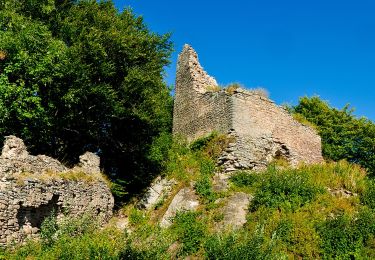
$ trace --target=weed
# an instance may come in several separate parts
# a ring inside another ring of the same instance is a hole
[[[180,254],[184,256],[195,253],[200,249],[201,245],[205,238],[206,230],[205,226],[202,222],[198,220],[199,213],[193,212],[181,212],[176,215],[174,220],[174,224],[172,228],[175,230],[179,239],[182,243],[181,253]]]
[[[242,85],[238,83],[232,83],[228,85],[227,85],[225,89],[225,90],[229,95],[233,95],[237,89],[242,87]]]
[[[259,175],[255,173],[251,173],[244,171],[238,171],[240,172],[236,172],[230,179],[236,186],[241,187],[249,187],[253,186],[253,184],[259,181]]]
[[[259,87],[259,88],[250,89],[250,92],[265,98],[269,98],[269,92],[264,88]]]

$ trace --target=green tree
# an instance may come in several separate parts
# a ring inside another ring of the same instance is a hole
[[[128,187],[138,190],[150,180],[159,167],[149,155],[149,150],[157,150],[152,144],[164,145],[157,141],[158,137],[170,132],[171,124],[172,99],[168,88],[163,81],[164,66],[168,65],[172,46],[168,35],[159,35],[150,31],[140,17],[135,16],[129,8],[120,13],[111,1],[83,0],[79,1],[69,0],[4,0],[0,5],[0,59],[0,136],[14,134],[23,138],[33,153],[44,153],[61,159],[69,164],[75,163],[79,155],[86,150],[98,152],[101,157],[104,170],[113,178],[118,178],[128,183]]]
[[[325,158],[337,161],[337,160],[346,159],[351,162],[357,163],[366,168],[371,175],[375,175],[375,124],[371,121],[365,118],[356,118],[353,114],[353,110],[346,106],[341,110],[330,107],[328,103],[315,96],[310,98],[306,97],[301,98],[298,105],[292,108],[292,113],[298,113],[317,126],[319,133],[322,138],[323,154]]]

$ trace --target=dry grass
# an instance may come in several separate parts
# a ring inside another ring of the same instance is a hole
[[[225,88],[225,90],[228,94],[233,95],[235,91],[239,88],[240,88],[244,87],[239,83],[232,83],[228,84]]]
[[[23,172],[16,175],[16,185],[23,186],[28,179],[34,180],[43,183],[50,183],[56,181],[65,181],[80,182],[93,183],[101,181],[105,181],[108,185],[110,183],[107,177],[106,179],[103,174],[89,174],[81,171],[69,170],[71,171],[63,172],[45,171],[42,173],[37,173]]]
[[[0,51],[0,60],[5,60],[6,56],[7,56],[5,52],[1,50]]]
[[[206,90],[209,92],[219,92],[221,90],[220,86],[214,85],[210,85],[206,87]]]
[[[268,90],[264,89],[266,88],[259,87],[259,88],[250,89],[250,92],[265,98],[269,98],[269,94]]]

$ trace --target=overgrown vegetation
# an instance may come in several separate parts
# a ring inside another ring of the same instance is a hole
[[[112,1],[78,0],[55,1],[51,0],[1,0],[0,8],[0,144],[6,135],[15,135],[23,139],[32,153],[49,155],[70,165],[76,163],[79,155],[88,150],[100,154],[103,170],[111,179],[119,179],[118,184],[125,186],[129,194],[133,194],[142,189],[161,170],[160,158],[151,156],[151,151],[164,150],[169,141],[164,139],[171,131],[172,99],[170,90],[163,81],[163,67],[169,64],[168,59],[172,49],[168,34],[159,35],[150,31],[141,18],[136,16],[129,8],[119,13]]]
[[[47,218],[42,228],[42,239],[3,253],[3,259],[17,259],[27,256],[37,259],[91,259],[96,257],[100,259],[158,259],[183,258],[190,256],[200,259],[283,259],[291,258],[326,259],[338,258],[342,259],[365,258],[373,258],[375,254],[374,238],[375,234],[375,202],[374,183],[362,168],[346,161],[332,162],[316,165],[301,165],[297,168],[290,168],[276,161],[263,172],[239,171],[231,178],[229,190],[224,193],[215,193],[212,187],[212,176],[215,170],[214,163],[215,159],[230,141],[224,136],[213,134],[189,145],[181,139],[176,139],[167,154],[168,158],[165,162],[165,176],[179,181],[175,192],[194,183],[194,187],[201,200],[201,204],[196,212],[179,212],[169,228],[160,228],[157,224],[170,202],[170,197],[154,209],[147,211],[137,210],[131,203],[123,209],[121,214],[129,216],[130,233],[122,232],[109,226],[101,230],[82,220],[80,224],[58,224]],[[247,192],[253,196],[250,205],[245,226],[238,231],[219,232],[215,226],[223,220],[221,201],[237,191]]]
[[[171,194],[186,186],[193,187],[199,196],[201,204],[196,212],[178,212],[171,227],[163,229],[156,224],[165,212],[172,197],[164,198],[150,211],[137,210],[131,202],[119,211],[128,217],[131,232],[121,231],[109,224],[101,229],[90,216],[75,220],[68,219],[57,221],[53,211],[42,223],[39,240],[29,241],[25,244],[0,250],[0,259],[183,259],[187,257],[204,259],[375,259],[375,167],[375,123],[364,118],[356,118],[348,106],[340,110],[333,108],[317,97],[301,98],[298,105],[289,108],[295,119],[316,129],[322,137],[323,153],[328,163],[316,165],[301,165],[294,169],[275,163],[262,172],[240,171],[232,176],[229,191],[218,193],[212,186],[216,159],[233,139],[214,133],[189,144],[184,139],[171,137],[172,98],[163,80],[163,67],[169,63],[168,59],[172,49],[168,35],[158,35],[150,31],[141,19],[127,9],[120,13],[111,1],[77,0],[54,1],[50,0],[2,0],[0,5],[0,139],[11,133],[23,138],[33,153],[48,154],[71,165],[86,149],[96,152],[101,156],[103,169],[114,182],[110,185],[116,198],[134,194],[146,186],[158,172],[178,182]],[[245,226],[240,230],[220,233],[216,227],[223,219],[222,207],[227,197],[238,191],[249,193],[252,197]],[[74,171],[62,174],[49,172],[37,175],[39,180],[48,182],[57,179],[67,179],[75,181],[96,181],[96,176]],[[25,172],[18,175],[17,184],[21,185],[33,175]],[[229,94],[233,94],[241,85],[233,82],[224,89]],[[269,94],[262,88],[249,91],[265,97]],[[221,91],[221,87],[209,86],[208,91]]]
[[[307,121],[316,126],[318,132],[322,139],[323,154],[326,159],[337,161],[343,159],[359,164],[366,168],[371,176],[375,175],[375,123],[365,118],[358,118],[353,115],[353,109],[350,109],[348,105],[341,109],[332,108],[328,103],[315,96],[310,98],[304,97],[299,100],[299,104],[290,109],[296,119],[300,119],[303,123]]]

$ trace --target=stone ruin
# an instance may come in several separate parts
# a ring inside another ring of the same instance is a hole
[[[210,134],[215,131],[228,136],[229,143],[225,150],[218,159],[217,163],[219,170],[213,177],[213,191],[228,191],[228,179],[235,170],[262,170],[271,162],[276,159],[283,159],[293,166],[303,163],[319,163],[323,161],[321,153],[321,139],[315,130],[297,121],[283,108],[278,106],[259,91],[246,90],[241,88],[221,89],[214,78],[209,76],[203,69],[199,63],[197,54],[190,45],[185,45],[178,59],[175,91],[173,125],[173,134],[185,137],[190,142]],[[138,208],[149,210],[153,209],[157,203],[172,195],[171,190],[178,189],[159,223],[161,227],[171,226],[173,217],[180,211],[195,211],[199,206],[199,198],[194,189],[194,183],[190,183],[190,187],[178,187],[174,180],[159,177],[151,185],[139,202]],[[246,221],[246,215],[253,196],[240,192],[234,192],[229,198],[219,198],[215,202],[223,214],[223,221],[217,222],[217,231],[240,228]]]
[[[321,151],[321,139],[314,129],[295,120],[286,110],[258,92],[237,88],[230,91],[219,88],[216,80],[205,72],[199,63],[197,54],[191,46],[185,45],[178,58],[173,119],[173,135],[182,135],[190,141],[208,135],[214,131],[231,136],[232,141],[219,159],[217,164],[222,166],[225,172],[229,172],[240,169],[264,169],[273,159],[284,159],[294,166],[302,162],[309,164],[323,162]]]
[[[29,154],[22,140],[14,136],[7,136],[0,158],[0,245],[4,245],[21,242],[28,238],[37,237],[43,221],[54,212],[58,221],[66,216],[70,218],[80,217],[84,215],[97,218],[99,222],[104,223],[111,217],[114,204],[114,199],[100,171],[100,158],[95,154],[87,152],[80,157],[80,163],[71,170],[55,159],[42,155],[34,156]]]

